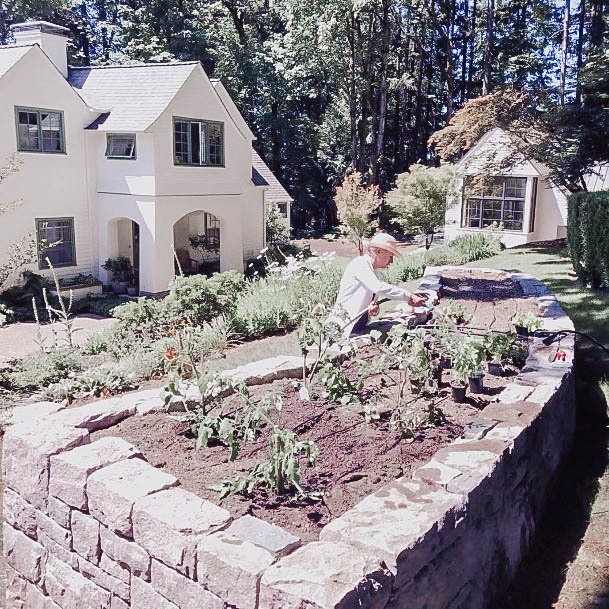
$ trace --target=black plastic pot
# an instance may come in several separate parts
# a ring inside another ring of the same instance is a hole
[[[451,369],[452,367],[452,358],[449,356],[445,356],[443,354],[440,358],[440,365],[444,370]]]
[[[477,393],[475,394],[483,393],[484,387],[484,374],[477,374],[477,375],[469,377],[469,388],[471,393]]]
[[[502,364],[493,362],[488,362],[487,365],[488,370],[489,374],[493,375],[494,376],[502,376],[503,374],[503,368]]]
[[[460,403],[464,401],[467,389],[466,385],[461,383],[451,383],[451,394],[452,398],[456,403]]]
[[[529,336],[529,332],[527,328],[523,326],[515,325],[515,328],[517,336],[521,338],[528,338]]]

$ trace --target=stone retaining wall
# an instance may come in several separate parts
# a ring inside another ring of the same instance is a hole
[[[119,438],[107,437],[90,443],[90,432],[111,426],[127,416],[140,416],[163,407],[156,389],[57,412],[47,403],[45,417],[24,415],[6,431],[4,443],[4,549],[7,565],[7,607],[35,609],[226,609],[327,609],[331,608],[412,609],[483,609],[510,579],[532,538],[549,481],[568,445],[575,426],[572,374],[573,338],[565,337],[560,345],[568,354],[567,362],[548,362],[546,347],[537,340],[521,373],[456,441],[440,450],[411,477],[400,478],[372,494],[323,529],[319,541],[306,544],[284,530],[248,515],[233,521],[227,511],[180,488],[178,479],[146,463],[136,447]],[[516,275],[526,294],[537,296],[547,329],[572,329],[572,325],[546,287],[528,277]],[[421,287],[439,292],[441,269],[429,269]]]

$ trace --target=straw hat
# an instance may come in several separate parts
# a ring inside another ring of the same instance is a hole
[[[395,238],[390,235],[386,233],[377,233],[370,239],[366,243],[366,247],[373,247],[383,249],[389,252],[394,256],[397,257],[401,255],[397,248],[397,242]]]

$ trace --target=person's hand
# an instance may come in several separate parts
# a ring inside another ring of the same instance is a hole
[[[423,305],[425,301],[425,298],[418,296],[414,294],[411,294],[407,302],[410,306],[415,307],[419,307]]]
[[[372,302],[368,307],[368,313],[370,316],[377,315],[379,311],[379,306],[376,302]]]

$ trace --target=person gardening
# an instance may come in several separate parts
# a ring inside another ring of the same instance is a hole
[[[400,256],[395,238],[385,233],[378,233],[366,243],[364,254],[353,259],[347,266],[341,281],[337,298],[329,317],[326,321],[336,323],[340,326],[345,337],[349,337],[352,333],[360,331],[366,327],[370,316],[378,313],[379,308],[375,301],[375,297],[382,297],[394,300],[403,300],[413,307],[421,306],[424,302],[424,298],[413,294],[406,290],[379,280],[378,269],[386,268],[392,261],[394,257]]]

